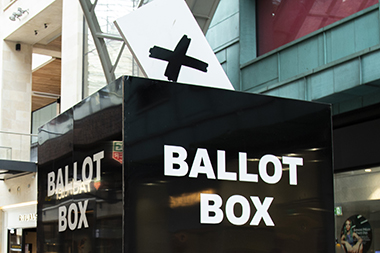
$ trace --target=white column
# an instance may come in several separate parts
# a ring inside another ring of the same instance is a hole
[[[61,84],[61,113],[82,100],[82,78],[83,32],[83,13],[79,3],[79,1],[63,0],[62,17],[62,39]]]
[[[6,249],[6,244],[7,246],[5,235],[4,237],[5,231],[3,214],[3,210],[0,210],[0,253],[7,252]]]
[[[0,131],[12,132],[30,134],[31,102],[32,70],[31,71],[32,53],[32,45],[21,44],[21,49],[16,51],[16,42],[3,41],[1,47],[2,56],[1,61],[2,66],[1,71],[0,88],[1,92],[0,97]],[[30,136],[24,136],[0,133],[0,146],[12,148],[12,155],[11,159],[18,160],[29,161],[30,157]],[[4,148],[0,148],[0,156],[4,156]],[[10,157],[1,157],[4,159],[10,159]]]

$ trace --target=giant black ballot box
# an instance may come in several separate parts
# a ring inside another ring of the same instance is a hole
[[[270,253],[319,252],[334,252],[333,171],[332,162],[331,109],[329,105],[184,84],[123,76],[44,125],[39,130],[38,203],[38,252],[104,252],[153,253],[158,252],[266,252]]]

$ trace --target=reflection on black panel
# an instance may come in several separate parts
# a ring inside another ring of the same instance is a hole
[[[334,252],[334,235],[331,138],[331,107],[326,105],[154,80],[131,77],[122,77],[42,127],[40,131],[39,155],[38,252],[126,252],[130,253],[181,252],[280,252]]]
[[[38,252],[120,252],[122,247],[122,113],[122,103],[121,82],[116,81],[80,103],[42,127],[39,134],[39,175],[38,231]]]

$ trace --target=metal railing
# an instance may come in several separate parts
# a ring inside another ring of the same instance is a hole
[[[32,143],[37,143],[38,139],[38,134],[31,134],[14,132],[6,131],[0,131],[0,159],[8,160],[23,161],[36,161],[37,157],[36,158],[37,151],[36,153],[37,146]]]

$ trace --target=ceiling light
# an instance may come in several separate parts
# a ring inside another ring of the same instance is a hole
[[[8,18],[12,21],[15,21],[17,17],[20,21],[20,18],[26,11],[29,15],[28,8],[27,10],[23,10],[20,6],[15,13],[14,11],[11,16]]]
[[[17,16],[15,12],[8,18],[12,21],[15,21]]]
[[[29,14],[28,10],[24,10],[20,7],[19,7],[16,13],[18,16],[21,16],[26,12]]]

